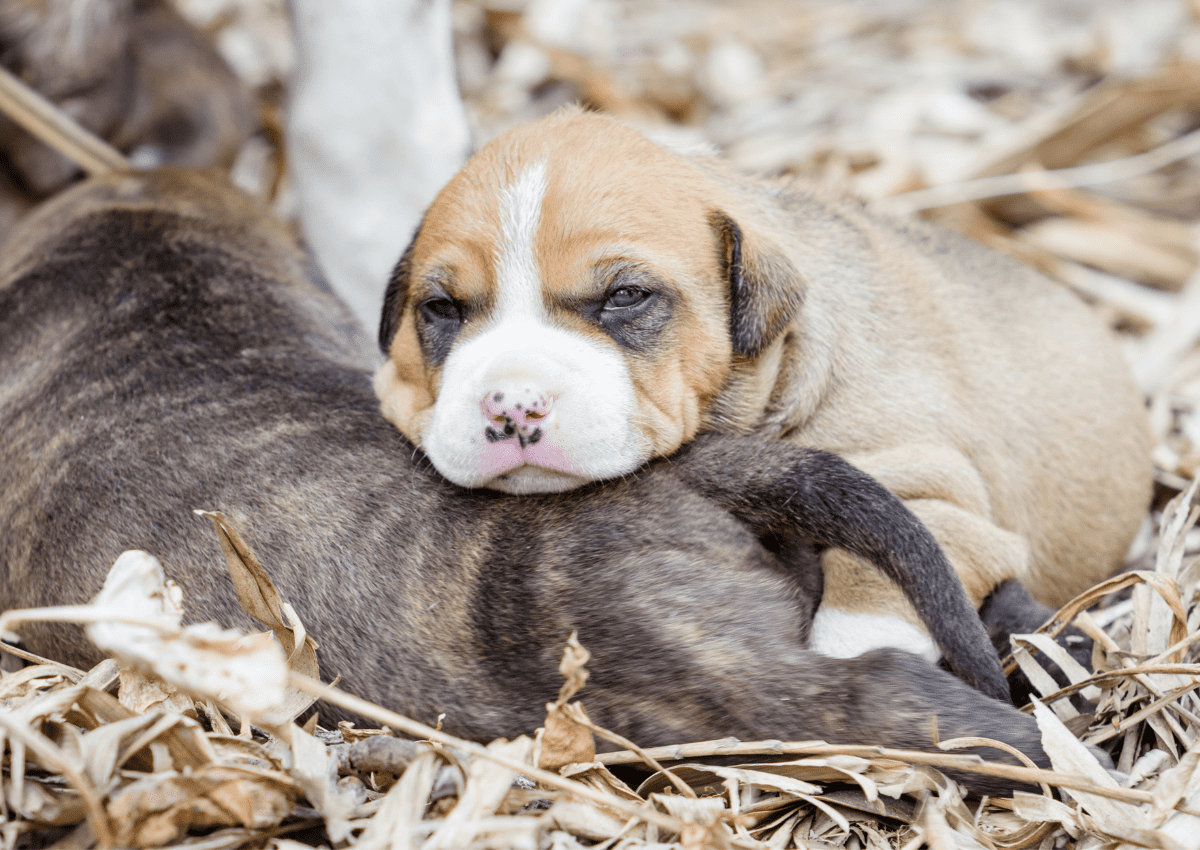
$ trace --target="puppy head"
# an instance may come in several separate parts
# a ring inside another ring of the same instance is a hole
[[[754,358],[778,335],[799,305],[799,281],[787,258],[740,225],[727,196],[701,169],[610,118],[568,109],[500,137],[478,152],[436,198],[394,273],[385,300],[379,342],[389,358],[375,379],[384,414],[425,451],[442,474],[457,484],[520,493],[557,491],[630,472],[652,457],[671,453],[698,432],[707,404],[724,386],[736,358]]]

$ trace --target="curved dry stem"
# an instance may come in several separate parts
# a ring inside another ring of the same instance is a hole
[[[132,170],[129,161],[116,149],[84,128],[6,69],[0,67],[0,111],[41,141],[69,159],[90,175],[95,176],[117,171]]]
[[[450,735],[360,698],[300,674],[290,673],[288,680],[290,685],[331,704],[341,707],[406,734],[463,750],[476,757],[491,761],[551,787],[558,788],[580,798],[680,834],[689,824],[653,809],[647,809],[546,770],[499,755],[476,743]],[[741,845],[736,837],[732,842]],[[756,843],[744,846],[758,847]]]

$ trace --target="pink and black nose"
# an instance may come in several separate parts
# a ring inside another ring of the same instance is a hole
[[[489,442],[499,442],[514,439],[518,440],[521,448],[537,443],[543,436],[543,425],[553,406],[554,398],[527,389],[517,390],[493,390],[480,402],[485,420],[485,436]]]

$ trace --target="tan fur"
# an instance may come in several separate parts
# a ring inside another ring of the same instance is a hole
[[[628,260],[653,268],[678,300],[653,352],[623,355],[638,397],[647,458],[671,453],[702,430],[753,433],[839,452],[901,496],[943,544],[976,605],[1002,580],[1019,577],[1042,601],[1057,606],[1118,566],[1148,500],[1151,471],[1143,402],[1109,332],[1072,293],[1015,262],[962,238],[922,224],[871,217],[857,205],[819,203],[801,187],[778,188],[736,173],[719,160],[671,153],[608,117],[568,110],[498,138],[475,155],[432,205],[404,266],[411,289],[436,270],[454,269],[455,297],[486,303],[496,295],[491,262],[498,238],[497,197],[517,172],[540,160],[546,162],[547,186],[535,248],[545,302],[556,319],[576,328],[571,300],[594,295],[595,266]],[[419,445],[439,390],[439,371],[425,364],[412,317],[418,298],[411,295],[396,308],[399,327],[377,386],[386,416]],[[892,612],[916,621],[899,592],[851,556],[832,552],[826,559],[826,603],[847,611]],[[763,345],[744,356],[731,341],[730,261],[740,248],[752,338],[758,332]],[[468,321],[460,339],[476,331]]]

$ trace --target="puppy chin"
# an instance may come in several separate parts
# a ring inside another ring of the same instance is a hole
[[[432,464],[446,479],[459,486],[470,489],[483,488],[514,495],[526,495],[567,491],[592,482],[620,477],[637,469],[650,457],[637,432],[630,431],[601,445],[559,442],[561,431],[552,423],[540,441],[521,447],[517,440],[489,441],[480,436],[437,427],[436,414],[422,447]]]
[[[483,483],[482,487],[513,495],[526,495],[544,493],[564,492],[590,483],[592,479],[581,475],[557,471],[530,465],[524,465],[499,475]]]

